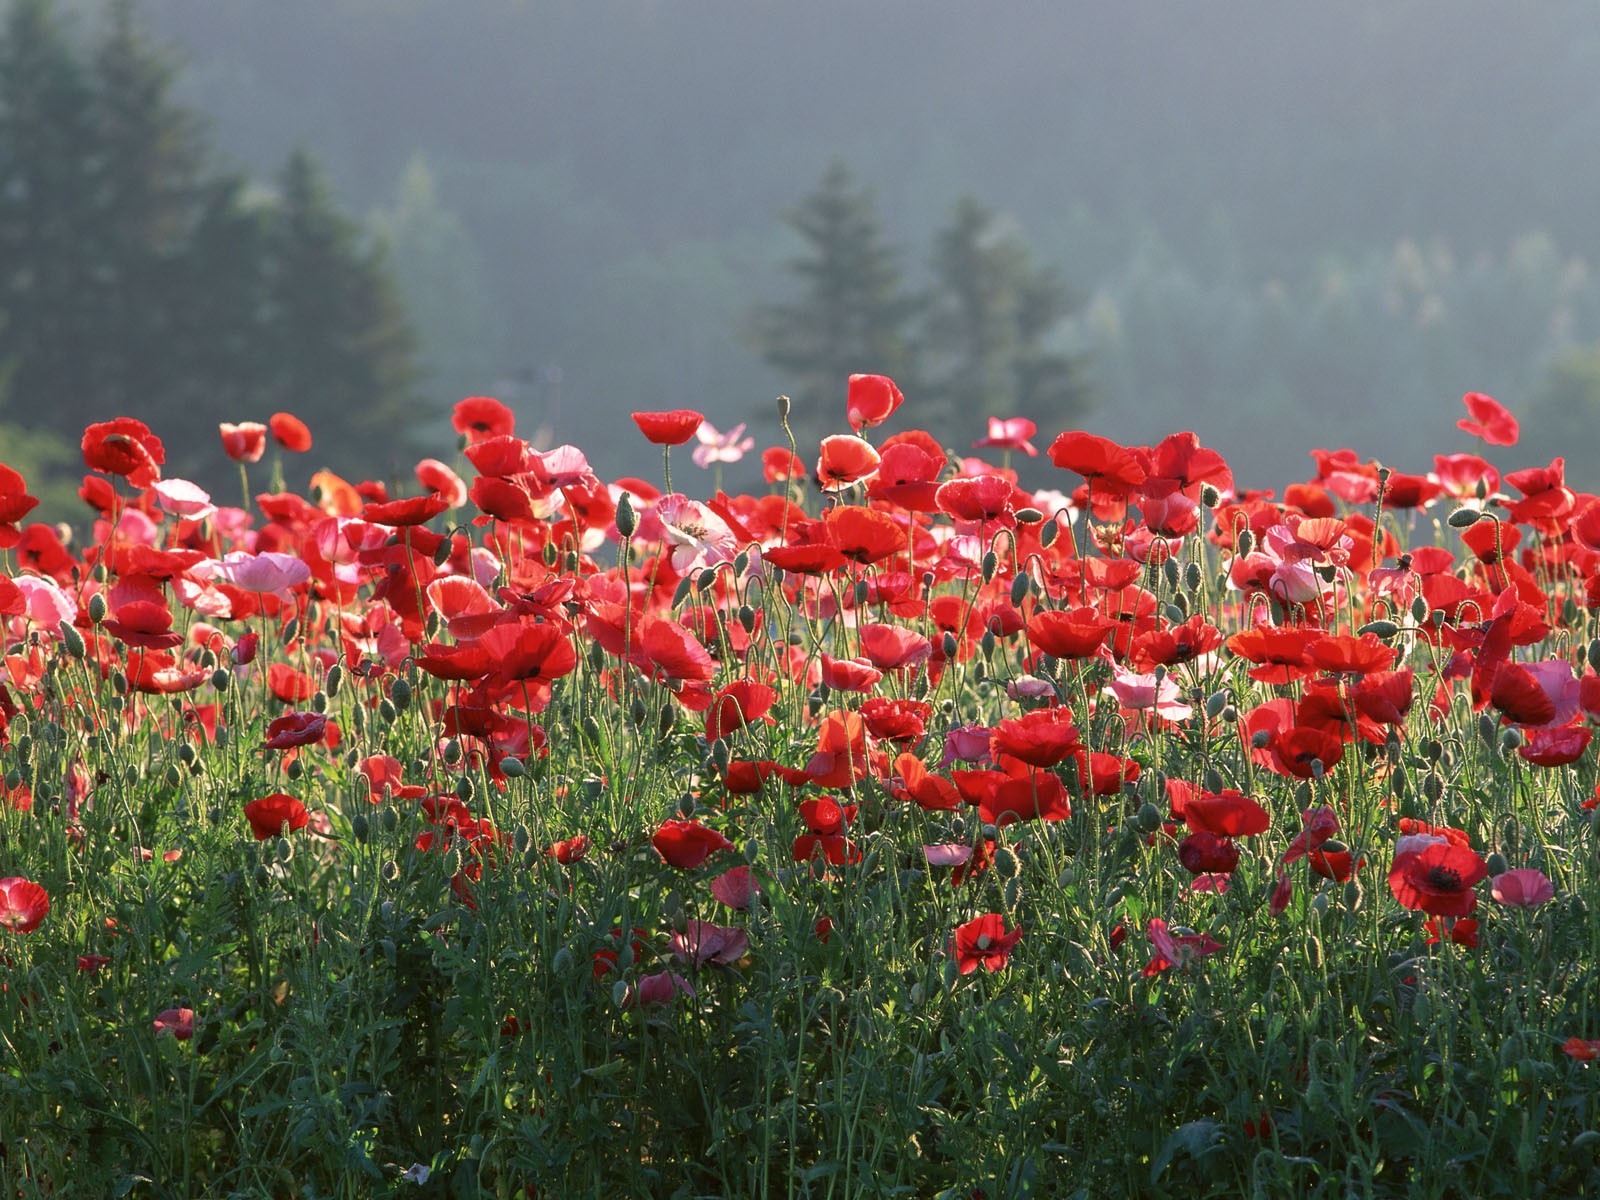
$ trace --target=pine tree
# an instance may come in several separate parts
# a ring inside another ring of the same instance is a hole
[[[842,420],[847,379],[853,373],[890,374],[908,391],[915,390],[907,373],[911,363],[906,328],[916,306],[905,294],[896,254],[886,242],[874,212],[874,192],[858,188],[846,164],[835,159],[816,190],[782,218],[805,242],[805,253],[787,263],[787,270],[803,284],[800,297],[793,302],[762,307],[754,313],[749,338],[765,360],[782,374],[794,403],[791,421],[800,441],[810,443]]]
[[[267,220],[264,340],[268,372],[261,400],[263,408],[295,412],[311,425],[321,460],[387,478],[411,467],[409,433],[427,416],[416,396],[415,340],[386,267],[382,247],[365,244],[358,226],[338,210],[318,167],[305,151],[294,152],[280,174],[278,199]]]
[[[94,373],[85,348],[94,344],[92,314],[84,299],[95,291],[102,265],[84,242],[93,223],[94,203],[86,182],[94,157],[91,85],[49,0],[15,0],[0,30],[0,364],[9,364],[8,411],[13,420],[31,423],[47,414],[64,421],[75,420],[93,405]]]
[[[958,202],[949,225],[936,236],[932,265],[934,284],[927,297],[920,349],[926,379],[923,392],[930,421],[939,424],[960,420],[970,426],[969,414],[1029,416],[1044,425],[1059,423],[1087,407],[1088,393],[1081,360],[1054,347],[1053,341],[1074,306],[1070,292],[1052,269],[1035,267],[1021,237],[983,204],[968,195]]]

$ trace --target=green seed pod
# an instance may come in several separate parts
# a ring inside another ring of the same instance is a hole
[[[865,605],[870,594],[870,589],[866,579],[858,579],[855,583],[853,589],[853,603],[858,607]]]
[[[1475,524],[1486,515],[1476,509],[1463,508],[1453,511],[1447,518],[1448,526],[1459,529],[1465,529]]]
[[[1010,601],[1013,607],[1020,606],[1029,593],[1031,586],[1031,577],[1025,573],[1020,573],[1013,578],[1010,590]]]
[[[744,629],[746,633],[753,633],[756,627],[757,619],[756,609],[745,603],[738,611],[738,619],[740,624]]]
[[[1203,573],[1198,562],[1191,561],[1187,564],[1184,574],[1184,582],[1187,589],[1191,592],[1196,592],[1200,589],[1203,579]]]
[[[230,685],[232,677],[229,671],[220,668],[213,672],[210,678],[210,685],[214,690],[219,692],[226,691]]]
[[[396,809],[389,806],[380,810],[378,816],[379,829],[386,834],[392,834],[397,830],[399,822],[399,815]]]
[[[360,844],[364,845],[369,842],[371,833],[370,821],[366,815],[358,812],[351,817],[350,825],[352,837]]]
[[[1255,544],[1255,538],[1253,533],[1249,528],[1239,531],[1236,540],[1236,552],[1242,556],[1248,555],[1253,551]]]
[[[298,618],[291,618],[282,631],[282,643],[287,644],[292,643],[296,640],[299,629],[299,622]]]
[[[1357,629],[1358,636],[1370,633],[1383,640],[1391,639],[1399,633],[1399,627],[1395,622],[1381,619],[1368,622]]]
[[[1413,620],[1418,623],[1422,623],[1428,619],[1429,607],[1425,598],[1419,595],[1413,599],[1410,608],[1410,612]]]
[[[559,552],[554,543],[547,542],[543,547],[542,556],[542,560],[547,567],[554,567],[557,561]]]
[[[86,651],[86,644],[83,637],[75,627],[68,621],[60,621],[59,627],[62,643],[67,653],[74,659],[81,659],[85,657]]]
[[[1398,799],[1402,799],[1407,795],[1409,788],[1409,780],[1404,766],[1400,764],[1395,764],[1392,769],[1389,781],[1390,793]]]
[[[992,658],[996,647],[996,641],[995,634],[991,631],[986,630],[980,640],[980,649],[986,660]]]
[[[341,687],[344,673],[343,668],[339,663],[334,663],[326,673],[323,690],[328,698],[336,698]]]
[[[1180,585],[1180,568],[1177,560],[1168,557],[1162,564],[1163,575],[1169,587],[1176,588]]]
[[[1008,909],[1015,909],[1020,902],[1022,893],[1020,879],[1012,878],[1005,881],[1002,891],[1005,904]]]
[[[1214,767],[1208,767],[1204,773],[1203,782],[1204,789],[1210,792],[1219,793],[1225,790],[1225,782],[1220,772]]]
[[[1425,798],[1431,802],[1436,802],[1441,798],[1444,788],[1444,782],[1441,776],[1435,772],[1430,771],[1423,776],[1422,783],[1422,791]]]
[[[1495,876],[1505,873],[1510,869],[1509,864],[1504,854],[1497,851],[1489,854],[1485,860],[1490,876]]]
[[[108,606],[104,594],[98,592],[90,597],[87,607],[88,614],[92,623],[97,626],[101,625],[106,620],[108,613]]]
[[[509,756],[500,760],[499,767],[502,773],[510,778],[523,778],[526,774],[526,766],[520,759]]]
[[[436,548],[432,557],[433,564],[437,567],[442,567],[450,558],[453,552],[453,538],[445,537]]]
[[[1225,689],[1214,693],[1207,698],[1205,704],[1206,717],[1210,720],[1214,720],[1219,717],[1229,702],[1229,694]]]
[[[462,750],[458,740],[452,738],[445,741],[442,748],[442,755],[444,762],[448,765],[453,766],[461,760]]]
[[[1180,624],[1187,618],[1186,603],[1187,597],[1182,593],[1177,593],[1173,601],[1164,606],[1163,614],[1168,621],[1175,624]]]
[[[413,690],[411,684],[406,680],[402,678],[395,680],[391,687],[389,698],[397,712],[403,712],[408,709],[413,697]]]
[[[696,589],[702,593],[709,592],[715,585],[717,574],[716,567],[707,567],[700,573],[696,582]]]
[[[1477,726],[1479,738],[1486,746],[1493,748],[1497,745],[1498,731],[1498,723],[1496,719],[1491,713],[1485,712],[1479,716]]]
[[[953,632],[946,631],[942,637],[941,647],[945,659],[955,659],[959,644]]]
[[[380,869],[380,875],[384,882],[392,885],[399,880],[401,873],[398,863],[391,859],[386,861]]]
[[[462,855],[459,848],[453,846],[444,853],[443,860],[443,870],[446,875],[453,877],[460,873],[462,866]]]
[[[1048,549],[1055,543],[1060,531],[1060,525],[1058,520],[1050,520],[1043,525],[1040,531],[1040,543],[1042,547]]]
[[[571,970],[574,959],[572,952],[567,946],[560,946],[551,959],[551,968],[554,973],[561,974]]]
[[[1221,493],[1217,487],[1209,483],[1203,483],[1200,490],[1200,503],[1204,508],[1214,509],[1221,503]]]
[[[288,864],[294,858],[294,847],[288,838],[280,836],[274,842],[274,854],[279,863]]]
[[[742,578],[748,570],[750,559],[749,550],[740,550],[733,560],[733,570],[735,578]]]
[[[1361,908],[1364,898],[1364,893],[1358,879],[1352,878],[1344,883],[1343,898],[1345,906],[1349,911],[1356,912]]]
[[[791,402],[790,397],[781,394],[777,396],[775,401],[780,423],[786,423],[790,414],[791,408]]]
[[[1515,727],[1508,727],[1500,733],[1500,743],[1506,751],[1514,751],[1524,744],[1525,738],[1521,730]]]
[[[314,693],[310,699],[310,708],[312,712],[319,714],[325,714],[328,708],[328,695],[324,692],[319,690]]]
[[[455,788],[455,794],[464,803],[471,802],[476,792],[476,788],[472,775],[462,775],[457,781]]]
[[[1140,807],[1136,815],[1135,824],[1140,831],[1147,834],[1153,833],[1160,828],[1162,821],[1161,811],[1152,803],[1146,801]]]
[[[285,769],[287,777],[291,780],[299,780],[303,775],[305,769],[302,760],[297,758],[288,763]]]
[[[685,602],[694,583],[694,578],[686,574],[679,582],[675,589],[671,605],[672,609],[679,607]]]
[[[1600,671],[1600,638],[1590,640],[1586,652],[1586,658],[1590,668]]]
[[[994,865],[997,875],[1004,880],[1014,880],[1020,875],[1022,867],[1021,861],[1012,847],[1007,846],[996,849],[994,858]]]
[[[985,583],[992,581],[998,568],[998,558],[995,552],[991,549],[984,554],[980,564],[980,571],[982,578]]]
[[[758,839],[750,838],[743,845],[742,852],[745,862],[750,865],[754,865],[760,858],[762,847]]]

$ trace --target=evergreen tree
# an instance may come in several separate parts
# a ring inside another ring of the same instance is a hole
[[[280,174],[278,200],[270,212],[266,231],[264,346],[267,372],[260,400],[262,409],[292,411],[311,424],[321,459],[346,469],[389,477],[411,466],[408,435],[426,415],[416,396],[415,340],[386,267],[382,247],[365,243],[357,224],[337,210],[319,168],[305,151],[294,152]]]
[[[936,236],[932,265],[934,284],[926,300],[921,345],[925,400],[931,423],[971,422],[970,414],[1031,417],[1043,425],[1057,424],[1086,407],[1088,395],[1080,361],[1051,345],[1074,304],[1069,292],[1053,269],[1035,267],[1021,238],[984,205],[969,195],[959,200],[949,225]]]
[[[93,406],[94,374],[86,348],[94,343],[92,311],[83,301],[99,287],[100,264],[89,239],[96,210],[86,181],[95,160],[91,85],[49,0],[15,0],[0,28],[0,363],[9,363],[9,410],[16,420],[31,422],[47,415],[74,421]]]
[[[836,428],[842,418],[847,378],[853,373],[875,373],[893,376],[909,394],[914,388],[906,329],[916,304],[904,293],[896,253],[886,243],[874,211],[874,192],[857,188],[847,165],[836,159],[828,168],[817,190],[784,215],[784,222],[804,239],[805,253],[787,263],[787,271],[801,281],[802,294],[792,303],[764,306],[755,312],[749,338],[764,359],[784,376],[794,403],[791,421],[801,442],[811,443],[825,430]]]

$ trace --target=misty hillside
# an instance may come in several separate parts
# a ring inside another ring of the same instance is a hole
[[[618,415],[637,407],[699,406],[721,425],[749,418],[772,441],[771,395],[791,388],[740,337],[749,308],[793,291],[781,265],[797,248],[777,214],[806,195],[835,155],[878,192],[878,214],[913,284],[927,278],[930,239],[965,192],[1008,214],[1037,258],[1059,269],[1082,303],[1056,336],[1065,348],[1089,353],[1099,407],[1083,424],[1131,440],[1190,424],[1234,458],[1244,477],[1279,484],[1303,471],[1305,445],[1347,443],[1405,469],[1427,469],[1429,453],[1467,447],[1452,429],[1462,391],[1490,390],[1526,416],[1557,362],[1600,337],[1600,237],[1591,202],[1600,191],[1600,29],[1588,4],[1409,3],[959,7],[892,2],[797,5],[531,3],[520,0],[282,0],[268,7],[146,0],[141,11],[186,64],[177,95],[208,114],[215,143],[237,162],[264,172],[298,144],[322,158],[341,196],[384,232],[420,331],[438,400],[490,390],[515,403],[527,426],[588,446],[602,472],[639,468],[641,448],[607,443]]]

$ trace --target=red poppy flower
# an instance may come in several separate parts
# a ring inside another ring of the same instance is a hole
[[[824,490],[835,491],[849,485],[873,477],[881,463],[879,453],[863,439],[849,435],[832,435],[822,439],[817,467],[817,476]]]
[[[720,833],[693,820],[669,819],[663,822],[652,838],[652,844],[668,864],[681,870],[693,870],[703,865],[713,852],[733,850],[735,845]]]
[[[733,682],[717,691],[705,713],[705,737],[709,743],[726,737],[765,716],[777,699],[777,693],[773,688],[745,677]]]
[[[1132,452],[1109,439],[1084,432],[1074,431],[1060,434],[1047,451],[1056,466],[1084,476],[1093,491],[1114,495],[1126,494],[1144,482],[1148,472]]]
[[[1259,834],[1266,831],[1270,823],[1270,817],[1266,809],[1253,799],[1235,790],[1227,790],[1220,792],[1204,792],[1186,799],[1183,806],[1183,818],[1191,830],[1208,832],[1222,837],[1235,837]]]
[[[631,416],[645,438],[653,444],[667,446],[683,445],[693,437],[705,418],[701,413],[691,410],[682,409],[669,411],[633,412]]]
[[[391,527],[415,526],[424,524],[450,507],[449,498],[436,492],[425,495],[391,501],[365,504],[360,518],[373,524]]]
[[[1010,950],[1015,947],[1022,935],[1022,927],[1006,932],[1002,914],[988,913],[955,928],[952,935],[949,952],[955,958],[961,975],[972,974],[980,965],[990,973],[997,972],[1007,965]]]
[[[997,475],[961,476],[942,484],[935,493],[938,509],[957,521],[975,523],[995,523],[1014,528],[1016,506],[1019,496],[1026,497],[1010,480]]]
[[[268,423],[273,438],[285,449],[292,452],[301,453],[309,451],[313,443],[311,432],[304,422],[292,414],[285,412],[278,412],[271,416]]]
[[[897,385],[886,375],[854,374],[849,377],[847,389],[847,418],[852,428],[858,431],[863,428],[883,424],[904,402],[904,397]]]
[[[1467,948],[1476,948],[1479,944],[1479,922],[1471,918],[1458,918],[1447,923],[1443,918],[1433,917],[1424,922],[1423,929],[1426,935],[1425,942],[1429,945],[1439,944],[1442,937],[1446,937],[1452,942]]]
[[[91,469],[105,474],[124,476],[135,487],[148,487],[160,478],[160,466],[165,460],[164,446],[142,421],[126,417],[120,417],[111,421],[91,424],[86,428],[81,441],[81,448],[86,463]]]
[[[296,798],[282,793],[275,793],[249,802],[244,806],[244,814],[250,825],[255,839],[261,841],[278,836],[286,824],[291,831],[304,828],[309,822],[309,814],[303,803]]]
[[[1069,707],[1052,707],[1033,711],[1021,717],[1003,720],[992,729],[990,743],[992,752],[1006,754],[1036,767],[1048,767],[1059,763],[1081,747],[1081,742]]]
[[[882,678],[883,673],[863,659],[835,659],[824,651],[820,657],[820,682],[832,690],[854,693],[870,692]]]
[[[1225,947],[1207,934],[1174,935],[1164,920],[1153,918],[1147,923],[1147,935],[1151,941],[1154,953],[1142,972],[1145,977],[1151,977],[1173,967],[1186,971],[1193,961],[1222,951]]]
[[[803,461],[786,447],[773,446],[763,450],[761,457],[764,481],[770,484],[804,477],[805,469]]]
[[[1393,667],[1397,651],[1384,643],[1370,632],[1359,637],[1325,633],[1305,643],[1305,661],[1318,670],[1339,674],[1347,673],[1365,675]]]
[[[859,710],[871,735],[880,740],[910,745],[921,739],[925,734],[927,721],[931,719],[933,711],[930,703],[909,699],[893,699],[885,697],[874,697],[865,701]]]
[[[1210,874],[1229,874],[1237,868],[1240,856],[1239,848],[1229,839],[1204,831],[1196,831],[1185,837],[1178,847],[1179,861],[1193,875]]]
[[[990,786],[978,802],[980,820],[998,827],[1029,820],[1055,821],[1071,819],[1070,799],[1060,778],[1054,774],[1040,770],[1024,770],[1015,775],[998,772],[968,772],[963,774],[989,777]]]
[[[189,1008],[169,1008],[156,1014],[153,1023],[155,1035],[169,1034],[179,1041],[186,1041],[192,1038],[195,1026],[195,1012]]]
[[[466,437],[469,443],[476,443],[500,436],[510,437],[514,431],[515,418],[510,409],[494,398],[480,396],[464,398],[455,405],[452,412],[451,423],[455,432]]]
[[[1080,607],[1069,610],[1051,610],[1037,613],[1027,622],[1026,633],[1029,642],[1039,651],[1059,659],[1073,660],[1091,657],[1100,649],[1116,624],[1092,607]]]
[[[282,750],[314,744],[322,741],[327,731],[327,719],[324,715],[311,712],[295,712],[278,717],[268,724],[265,749]]]
[[[581,861],[587,854],[592,842],[586,835],[579,834],[569,838],[553,843],[545,848],[544,854],[562,865],[571,865]]]
[[[1600,1057],[1600,1040],[1587,1040],[1574,1036],[1567,1039],[1563,1046],[1563,1052],[1568,1056],[1578,1061],[1592,1061]]]
[[[1396,856],[1389,875],[1389,885],[1397,900],[1406,908],[1424,911],[1434,916],[1465,917],[1477,906],[1477,895],[1472,889],[1488,875],[1488,869],[1483,859],[1469,848],[1436,841],[1419,851],[1406,851]]]
[[[907,532],[893,517],[877,510],[848,505],[832,508],[824,517],[825,534],[829,543],[848,559],[864,565],[880,562],[902,552],[906,546]]]
[[[225,454],[231,461],[249,463],[258,462],[264,455],[268,430],[266,425],[255,422],[246,422],[238,424],[224,422],[219,424],[219,432]]]
[[[1521,724],[1539,726],[1550,722],[1556,715],[1555,702],[1540,684],[1534,673],[1521,664],[1506,662],[1494,674],[1489,701],[1510,721]]]
[[[1508,446],[1516,444],[1520,435],[1519,423],[1501,404],[1486,394],[1473,392],[1463,395],[1463,402],[1471,416],[1458,419],[1457,426],[1465,432],[1481,438],[1490,445]]]
[[[1355,871],[1366,865],[1366,859],[1355,860],[1353,854],[1345,844],[1335,839],[1330,838],[1307,854],[1307,861],[1316,873],[1335,882],[1346,882],[1351,879]]]
[[[923,763],[912,754],[904,753],[896,758],[894,768],[902,786],[891,786],[891,792],[897,799],[908,800],[928,811],[954,811],[962,807],[961,793],[951,781],[928,771]]]
[[[577,665],[577,655],[570,638],[562,628],[553,624],[523,620],[499,625],[485,632],[476,644],[493,660],[495,678],[506,684],[534,682],[544,685],[573,671]]]
[[[1037,457],[1038,450],[1029,440],[1038,431],[1035,422],[1026,418],[1003,419],[990,416],[987,420],[987,435],[971,444],[976,448],[991,448],[1022,451],[1030,457]]]
[[[0,878],[0,926],[17,933],[27,933],[37,929],[51,909],[48,894],[41,885],[21,877]]]
[[[890,440],[881,449],[878,469],[868,487],[868,495],[872,500],[915,512],[932,512],[938,509],[938,477],[945,465],[944,456],[931,453],[918,442]]]
[[[886,671],[916,666],[930,658],[932,646],[928,639],[912,630],[900,626],[872,623],[858,627],[858,635],[863,655],[875,666]]]

